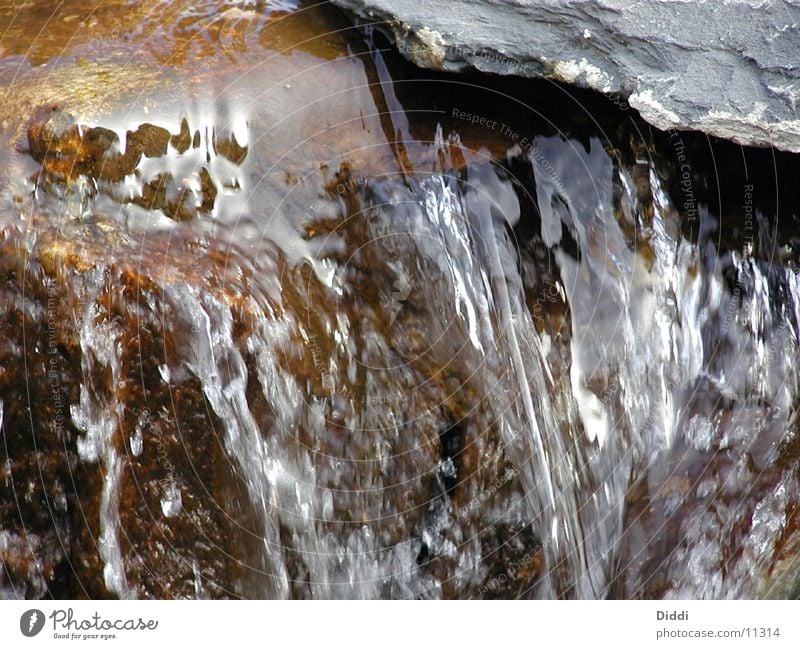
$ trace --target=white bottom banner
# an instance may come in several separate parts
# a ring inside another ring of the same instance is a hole
[[[532,646],[578,646],[667,647],[671,646],[760,647],[799,647],[798,622],[800,603],[796,601],[658,602],[534,602],[511,601],[473,602],[364,602],[342,601],[319,602],[227,601],[169,602],[143,601],[0,602],[0,635],[2,647],[101,645],[140,648],[144,645],[192,647],[247,647],[255,640],[258,646],[348,648],[377,645],[380,649],[441,646],[468,647],[501,647],[504,642]]]

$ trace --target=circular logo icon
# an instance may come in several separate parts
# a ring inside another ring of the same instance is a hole
[[[31,637],[35,636],[43,629],[45,622],[45,616],[43,612],[37,609],[31,609],[24,612],[20,619],[20,629],[23,635],[27,637]]]

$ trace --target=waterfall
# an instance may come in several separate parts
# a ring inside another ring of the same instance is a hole
[[[0,116],[0,304],[0,488],[0,597],[375,598],[743,598],[796,596],[798,586],[798,437],[800,309],[793,156],[748,148],[645,127],[628,105],[551,84],[419,70],[394,57],[372,20],[358,27],[325,4],[286,2],[175,6],[157,1],[137,15],[141,30],[84,44],[68,21],[51,21],[52,38],[1,59],[0,72],[16,83]],[[92,7],[99,28],[119,22],[112,7]],[[116,57],[135,51],[144,61],[117,74]],[[22,7],[16,25],[39,24],[35,4]]]

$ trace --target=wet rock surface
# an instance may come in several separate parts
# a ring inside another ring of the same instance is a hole
[[[399,50],[418,65],[432,69],[457,71],[471,69],[497,74],[549,78],[596,90],[636,109],[645,120],[661,129],[692,129],[747,145],[771,146],[790,151],[800,151],[800,119],[796,110],[800,94],[800,71],[795,53],[800,49],[800,6],[787,1],[697,2],[670,1],[648,2],[570,0],[566,2],[528,0],[489,2],[466,0],[434,0],[422,3],[415,0],[334,0],[338,5],[356,13],[365,22],[389,30]]]
[[[75,118],[56,106],[44,106],[36,111],[27,130],[28,149],[32,158],[41,165],[41,170],[30,179],[32,183],[46,192],[62,195],[81,186],[90,187],[89,195],[98,189],[123,204],[134,204],[149,210],[160,210],[168,218],[181,221],[208,215],[213,211],[218,190],[208,165],[196,160],[203,140],[197,130],[191,137],[185,118],[181,123],[181,131],[173,135],[163,128],[147,123],[142,124],[134,131],[127,131],[124,145],[115,132],[103,127],[90,127],[78,124]],[[213,149],[238,165],[243,162],[247,148],[239,145],[232,134],[227,138],[213,135]],[[165,159],[171,145],[175,152],[174,171],[156,170],[142,175],[143,158]],[[140,178],[141,182],[137,192],[126,192],[124,184],[126,177]],[[187,171],[184,159],[190,162]]]
[[[261,515],[248,493],[248,475],[226,425],[215,411],[214,383],[196,363],[212,360],[203,349],[205,328],[220,336],[214,310],[231,319],[229,355],[241,346],[241,378],[219,376],[225,390],[241,389],[242,408],[295,465],[288,490],[302,489],[302,469],[316,471],[320,510],[315,533],[353,543],[368,530],[380,538],[386,553],[409,554],[419,582],[434,590],[429,595],[510,597],[530,590],[541,569],[541,546],[516,505],[523,497],[516,473],[478,415],[469,413],[464,402],[448,400],[443,377],[412,399],[401,395],[358,398],[358,379],[345,383],[335,395],[314,368],[316,346],[300,342],[279,349],[281,368],[308,385],[306,418],[319,406],[325,422],[321,430],[311,421],[286,431],[279,424],[281,402],[257,387],[265,380],[255,342],[262,327],[278,326],[272,318],[298,323],[336,311],[322,287],[311,280],[309,296],[302,273],[286,268],[282,261],[255,269],[221,246],[170,246],[166,236],[131,241],[101,230],[54,230],[40,223],[35,242],[6,233],[2,247],[5,298],[20,305],[5,312],[2,395],[4,447],[2,585],[6,597],[144,597],[319,596],[321,587],[344,596],[351,585],[314,581],[320,576],[304,550],[288,495],[274,503],[275,544],[269,557],[262,556]],[[475,575],[459,577],[459,559],[445,548],[453,531],[471,532],[486,561],[474,565]],[[355,425],[378,425],[397,405],[414,424],[388,438]],[[253,290],[255,273],[282,278],[283,306]],[[406,565],[395,581],[384,576],[375,582],[374,596],[426,595],[405,590]],[[308,333],[322,342],[325,336],[312,319]],[[350,466],[343,471],[329,466],[332,456]],[[458,421],[458,436],[448,432],[451,421]],[[186,311],[186,299],[197,305],[198,312]],[[318,304],[314,313],[306,311],[308,299]],[[13,297],[31,285],[22,302]],[[381,307],[363,304],[355,313]],[[365,479],[384,486],[370,490]],[[221,359],[220,372],[234,359]],[[275,561],[287,572],[281,579]]]

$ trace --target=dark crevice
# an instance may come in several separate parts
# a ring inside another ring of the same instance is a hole
[[[459,483],[460,469],[460,455],[463,450],[464,438],[464,434],[460,424],[449,425],[439,436],[440,442],[440,456],[441,462],[439,471],[442,482],[444,486],[446,495],[450,496]]]

